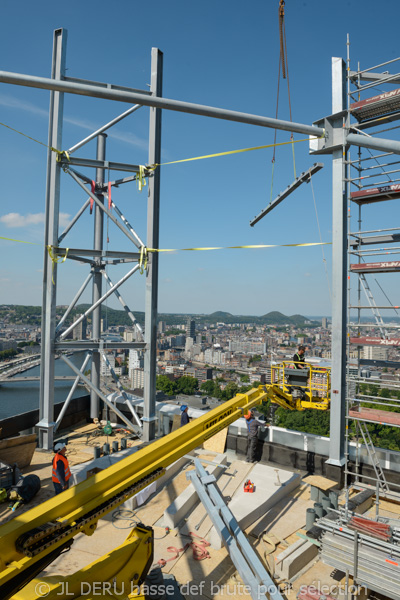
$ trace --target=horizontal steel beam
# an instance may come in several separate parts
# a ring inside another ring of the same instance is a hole
[[[347,136],[346,141],[349,144],[361,147],[368,148],[380,151],[389,151],[400,155],[400,141],[390,140],[385,139],[381,138],[374,138],[366,136],[349,133]]]
[[[391,75],[388,73],[374,73],[370,72],[360,73],[360,74],[356,71],[350,71],[349,76],[351,80],[358,80],[358,78],[364,81],[386,82],[390,77],[391,79],[387,82],[394,84],[400,84],[400,74]]]
[[[97,350],[100,348],[109,350],[116,349],[140,349],[144,350],[147,345],[143,342],[129,342],[123,341],[119,342],[106,342],[102,340],[98,342],[90,340],[82,340],[70,341],[56,341],[54,345],[57,350],[75,350],[79,351],[88,350]]]
[[[50,90],[118,101],[133,104],[137,103],[142,105],[215,118],[293,132],[320,137],[324,135],[324,129],[310,125],[296,123],[219,108],[148,95],[141,93],[97,87],[93,85],[33,76],[3,71],[0,71],[0,82],[24,86]]]
[[[134,88],[101,82],[65,76],[61,80],[72,83],[76,83],[94,86],[101,88],[111,89],[136,93],[140,93],[146,95],[151,95],[151,92],[147,90],[142,90]]]
[[[76,255],[96,257],[103,258],[128,258],[134,260],[140,260],[140,253],[133,252],[119,251],[102,250],[88,249],[68,248],[54,247],[52,251],[54,255],[63,256],[67,255],[67,259],[72,255]]]
[[[97,168],[139,173],[139,166],[130,164],[116,162],[96,160],[96,159],[81,158],[73,156],[69,156],[69,158],[63,158],[60,163],[68,166],[73,165],[82,167]]]

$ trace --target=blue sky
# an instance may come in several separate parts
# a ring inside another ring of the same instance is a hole
[[[146,89],[150,79],[151,47],[157,47],[164,52],[164,97],[275,117],[279,51],[278,0],[242,2],[222,0],[191,2],[154,0],[150,5],[132,1],[38,2],[3,0],[0,42],[1,70],[48,77],[50,73],[53,30],[61,26],[68,30],[67,65],[70,76]],[[300,188],[252,229],[248,222],[271,201],[272,149],[259,151],[162,167],[161,177],[161,209],[160,248],[169,248],[320,242],[311,184]],[[223,250],[212,252],[178,252],[160,257],[159,312],[209,313],[222,309],[235,314],[261,315],[276,309],[286,314],[331,315],[330,295],[321,247],[301,248],[277,248],[258,250]],[[398,30],[399,3],[395,0],[387,0],[384,12],[372,0],[356,1],[286,0],[286,28],[293,121],[310,123],[331,113],[331,56],[346,56],[346,34],[351,34],[351,68],[372,66],[400,55]],[[1,303],[41,304],[46,149],[0,126],[2,183],[0,217],[0,236],[35,242],[36,246],[0,240],[3,259],[0,267]],[[163,110],[162,162],[274,143],[274,130]],[[49,91],[0,84],[0,121],[46,143]],[[69,147],[129,107],[125,104],[70,95],[65,97],[64,149]],[[148,108],[143,108],[111,130],[107,143],[107,159],[138,164],[147,164]],[[295,144],[297,175],[319,160],[325,168],[314,176],[313,185],[322,241],[331,242],[331,157],[308,156],[308,143]],[[140,194],[133,183],[113,191],[113,199],[145,240],[147,190]],[[68,261],[59,267],[58,303],[68,304],[87,275],[86,268]],[[277,148],[273,190],[274,197],[294,180],[292,147]],[[85,194],[63,174],[61,204],[63,226],[85,201]],[[391,227],[398,204],[388,202],[370,210],[364,229]],[[71,247],[91,247],[93,235],[93,218],[86,213],[65,243]],[[133,310],[144,310],[144,276],[136,275],[120,291]],[[132,249],[111,222],[109,227],[110,249]],[[394,278],[384,277],[379,281],[393,303],[399,304]],[[286,84],[282,79],[278,117],[289,120]],[[95,158],[95,143],[90,143],[75,155]],[[331,246],[323,246],[327,272],[331,276]],[[114,282],[127,270],[123,267],[108,271]],[[290,140],[288,132],[277,132],[278,143]],[[108,305],[119,308],[114,299]],[[396,139],[397,129],[389,134]]]

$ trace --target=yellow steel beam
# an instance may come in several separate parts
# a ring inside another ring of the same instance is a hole
[[[42,504],[22,514],[0,527],[0,596],[3,585],[27,569],[32,569],[35,563],[76,535],[77,520],[79,530],[89,534],[95,530],[97,521],[102,514],[97,515],[96,511],[108,512],[125,501],[127,497],[136,493],[139,485],[146,486],[150,477],[156,477],[160,471],[242,416],[244,409],[249,409],[267,399],[267,392],[260,387],[244,394],[240,394],[185,426],[139,450],[135,453],[102,471],[85,481],[48,500]],[[64,528],[63,537],[55,542],[50,541],[48,547],[44,548],[35,556],[26,556],[22,550],[17,548],[17,541],[25,534],[48,523],[52,523]],[[79,519],[86,519],[86,523],[79,525]]]

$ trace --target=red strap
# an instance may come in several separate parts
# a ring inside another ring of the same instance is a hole
[[[111,182],[108,182],[108,209],[111,210],[112,206],[111,189]]]
[[[194,541],[188,542],[185,546],[181,548],[177,548],[173,546],[167,547],[167,552],[174,553],[173,557],[167,560],[163,559],[158,560],[157,564],[161,567],[165,566],[168,562],[178,559],[180,553],[185,551],[187,548],[191,547],[193,551],[193,559],[199,561],[207,558],[211,558],[210,554],[206,548],[211,545],[211,544],[196,534],[190,531],[189,535],[195,538],[198,538],[199,541]]]
[[[90,198],[90,214],[92,214],[93,210],[93,206],[94,202],[93,198]],[[92,179],[91,186],[91,191],[94,195],[95,191],[95,183]]]

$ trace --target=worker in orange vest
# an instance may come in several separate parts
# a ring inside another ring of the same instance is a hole
[[[65,456],[66,451],[66,447],[64,443],[59,442],[54,446],[54,450],[56,453],[53,459],[52,468],[52,479],[56,495],[69,488],[69,481],[71,474],[67,458]]]

